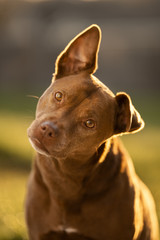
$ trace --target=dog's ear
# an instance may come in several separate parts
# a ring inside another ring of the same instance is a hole
[[[58,57],[56,61],[55,77],[58,78],[69,75],[78,73],[82,71],[87,70],[90,74],[94,72],[96,70],[97,66],[97,53],[98,53],[101,36],[101,32],[100,28],[96,25],[91,25],[91,26],[82,32],[71,41]]]
[[[144,126],[144,122],[141,117],[132,104],[130,97],[125,93],[119,93],[115,95],[116,103],[116,113],[114,130],[114,134],[127,133],[133,133],[141,130]]]

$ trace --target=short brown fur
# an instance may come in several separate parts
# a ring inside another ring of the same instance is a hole
[[[29,180],[26,204],[26,220],[30,240],[115,240],[158,240],[158,225],[154,202],[149,190],[141,181],[136,174],[130,157],[120,141],[118,135],[137,132],[144,127],[144,123],[140,115],[133,106],[130,97],[125,93],[119,93],[115,96],[108,88],[92,75],[97,67],[97,57],[101,35],[100,28],[96,25],[92,25],[72,40],[58,58],[56,62],[56,68],[52,83],[39,100],[36,112],[36,117],[28,130],[28,135],[31,143],[37,153]]]

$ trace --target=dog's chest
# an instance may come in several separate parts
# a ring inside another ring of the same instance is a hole
[[[81,204],[77,202],[77,207],[76,209],[75,203],[71,204],[66,208],[60,204],[58,208],[59,208],[57,214],[55,214],[55,208],[56,210],[55,206],[53,210],[54,214],[50,213],[52,217],[57,215],[58,213],[59,215],[56,221],[49,221],[56,223],[49,229],[53,231],[57,234],[61,234],[63,233],[76,236],[76,234],[82,236],[88,236],[93,237],[95,235],[96,237],[101,236],[101,239],[104,239],[104,232],[102,231],[104,223],[104,217],[102,213],[100,205],[101,207],[102,203],[104,206],[104,198],[103,200],[96,204],[89,202],[82,202]],[[96,228],[92,227],[96,225]],[[91,233],[93,233],[93,236],[92,235]],[[97,212],[96,210],[97,207]]]

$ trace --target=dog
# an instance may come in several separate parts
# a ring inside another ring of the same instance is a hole
[[[37,153],[29,179],[26,202],[26,220],[30,240],[72,240],[159,240],[158,225],[154,201],[150,192],[136,174],[130,157],[120,140],[118,136],[124,134],[134,133],[141,130],[144,126],[144,122],[138,112],[134,107],[129,96],[124,91],[114,95],[104,84],[93,75],[97,68],[97,60],[101,36],[101,31],[98,25],[91,25],[72,40],[57,58],[52,83],[40,98],[37,105],[36,116],[28,130],[29,141]]]

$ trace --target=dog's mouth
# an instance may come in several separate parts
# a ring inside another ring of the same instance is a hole
[[[38,139],[34,137],[28,136],[29,138],[29,140],[33,148],[38,152],[43,155],[47,155],[48,157],[49,153],[48,150],[47,150],[43,144],[44,143],[41,143]]]

